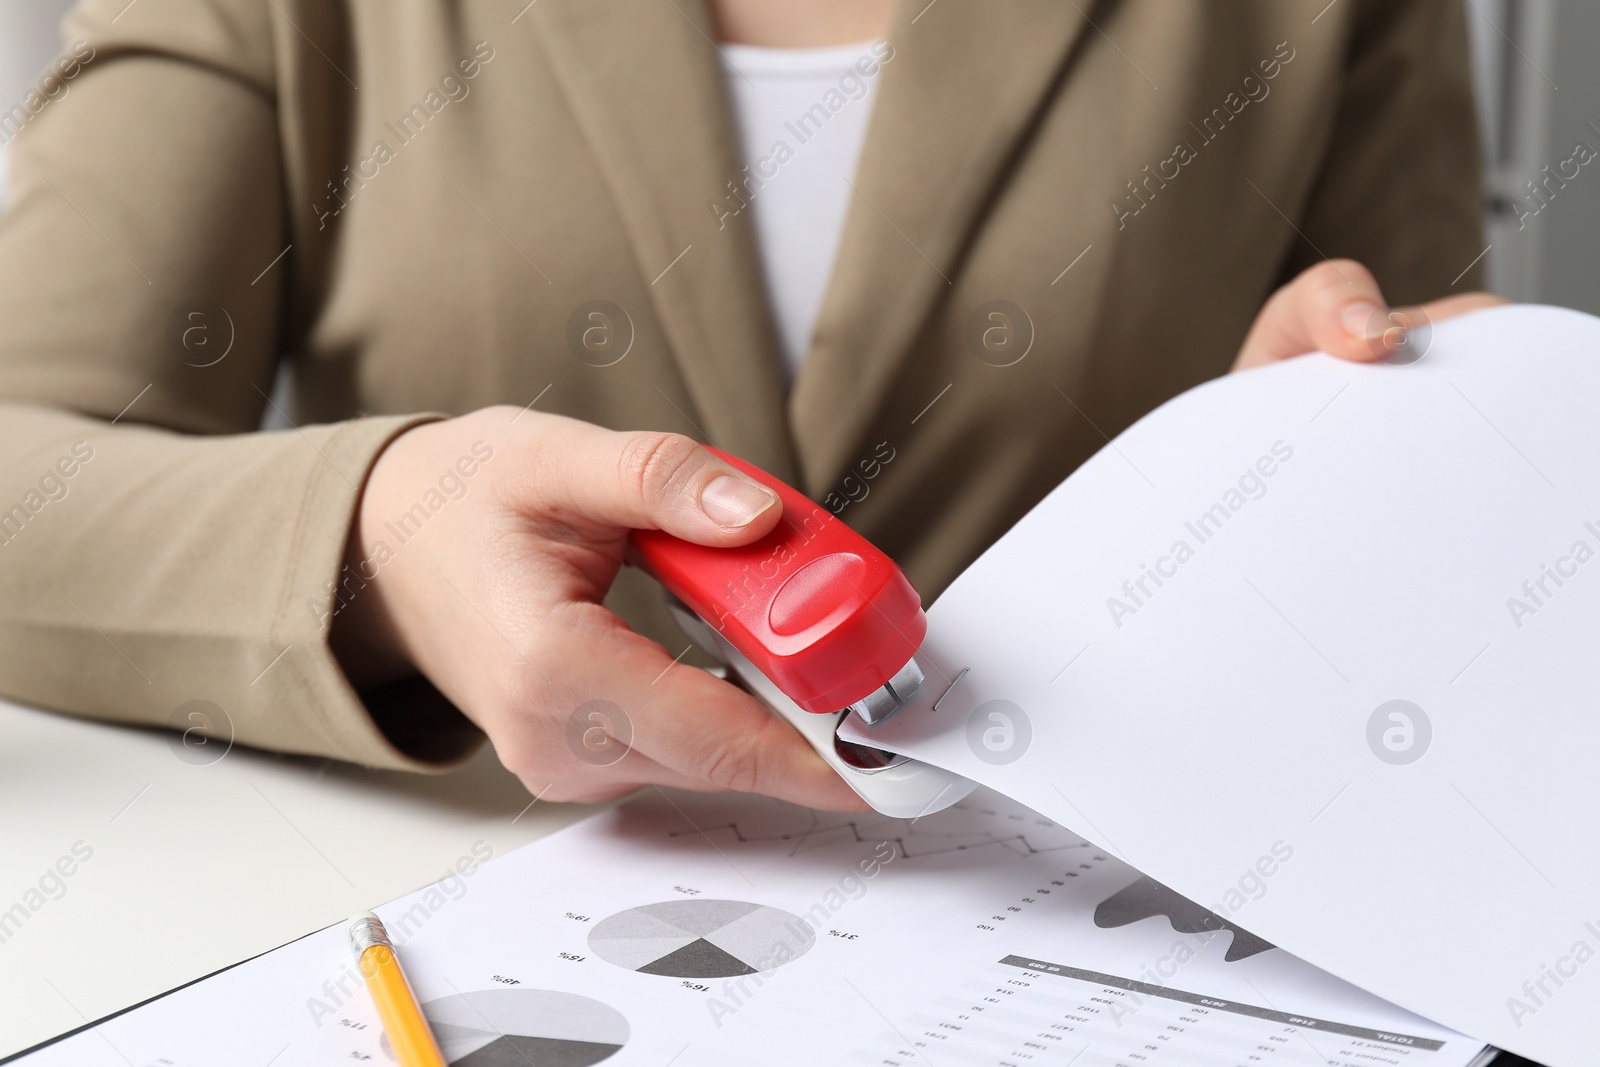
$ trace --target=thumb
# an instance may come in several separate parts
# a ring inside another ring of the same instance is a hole
[[[777,495],[691,439],[679,434],[649,431],[617,432],[558,416],[545,416],[540,427],[541,439],[534,447],[542,477],[530,489],[544,509],[565,520],[594,522],[627,529],[660,529],[685,540],[712,546],[733,546],[755,541],[775,527],[783,509]]]

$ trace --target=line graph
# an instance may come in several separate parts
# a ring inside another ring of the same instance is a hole
[[[720,845],[751,846],[788,845],[787,854],[793,856],[842,845],[893,845],[899,859],[916,859],[958,852],[999,848],[1023,857],[1076,850],[1095,851],[1095,846],[1060,825],[997,794],[981,791],[949,809],[920,819],[899,819],[874,814],[858,815],[822,812],[745,797],[733,804],[725,799],[692,794],[675,797],[678,827],[665,829],[667,839],[711,838]]]

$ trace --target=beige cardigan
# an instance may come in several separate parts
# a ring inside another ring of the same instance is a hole
[[[457,758],[476,736],[423,682],[368,697],[381,729],[329,654],[324,619],[360,484],[377,451],[424,412],[462,413],[492,403],[530,404],[616,428],[677,429],[739,454],[812,494],[900,561],[928,601],[1028,508],[1120,429],[1174,393],[1224,372],[1266,293],[1323,255],[1365,261],[1397,303],[1478,285],[1480,190],[1462,11],[1452,0],[1119,0],[912,0],[896,11],[870,127],[836,269],[798,382],[786,391],[744,205],[764,179],[741,168],[703,4],[690,0],[86,0],[66,24],[82,62],[59,93],[15,127],[12,207],[0,222],[0,693],[85,716],[164,724],[189,699],[219,704],[244,743],[390,766],[433,767]],[[279,358],[296,362],[295,432],[257,433]],[[612,601],[648,634],[669,633],[644,579],[625,573]],[[822,97],[808,121],[825,123],[836,99]]]

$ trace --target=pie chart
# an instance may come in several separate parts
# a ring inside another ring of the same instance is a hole
[[[553,990],[507,988],[466,992],[429,1001],[422,1006],[444,1058],[454,1067],[588,1067],[608,1059],[622,1048],[629,1035],[629,1024],[619,1012],[598,1000]]]
[[[741,901],[710,899],[666,901],[625,910],[602,920],[589,934],[588,945],[595,955],[615,965],[646,974],[692,979],[714,979],[769,971],[804,954],[815,943],[815,934],[809,922],[783,910]]]

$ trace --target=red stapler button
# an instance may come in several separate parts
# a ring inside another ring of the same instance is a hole
[[[860,556],[845,551],[823,556],[803,565],[782,584],[773,598],[768,614],[769,625],[776,634],[787,637],[801,635],[814,628],[827,628],[854,609],[855,592],[867,579],[867,564]]]
[[[914,658],[928,627],[918,594],[897,565],[852,529],[794,489],[741,460],[713,449],[719,457],[777,492],[784,513],[774,530],[754,544],[733,548],[714,548],[689,543],[658,530],[633,532],[634,559],[804,710],[819,713],[855,709],[870,724],[897,710],[916,690],[923,678]]]

